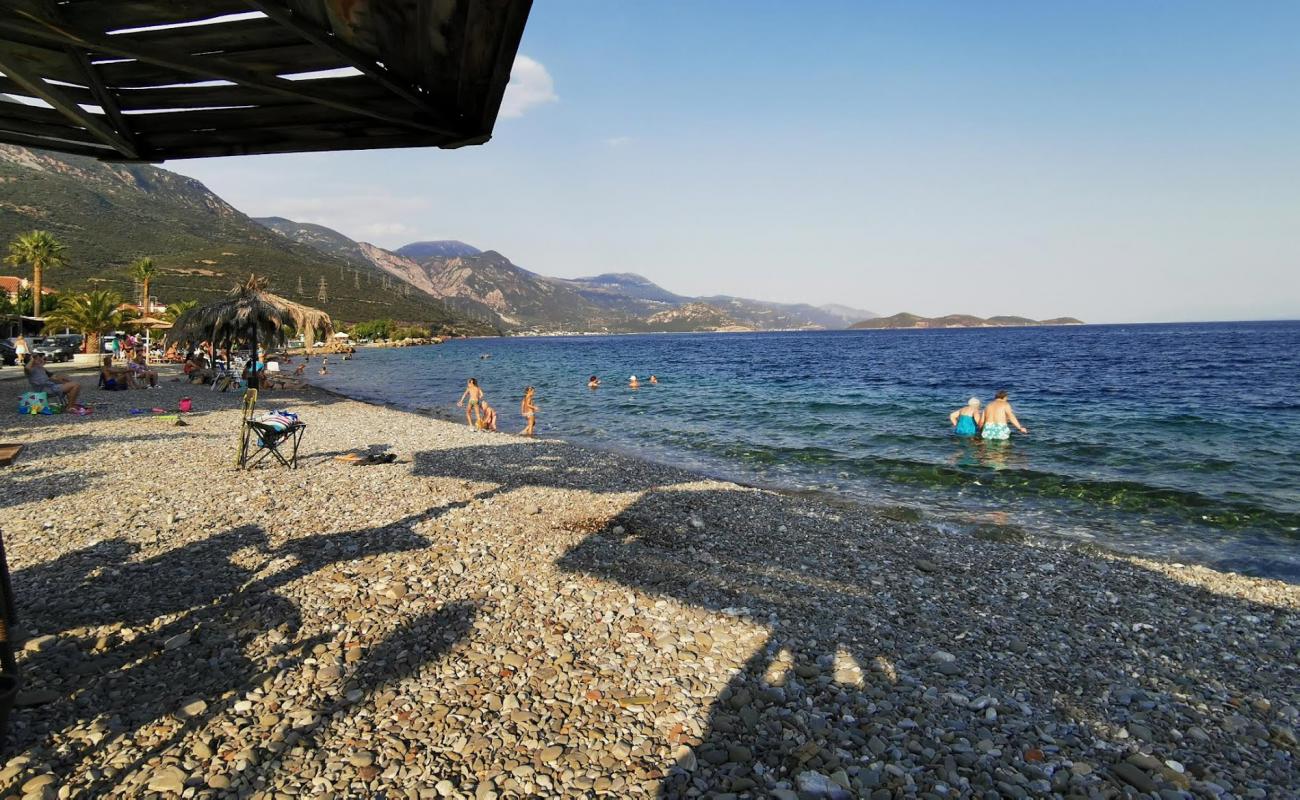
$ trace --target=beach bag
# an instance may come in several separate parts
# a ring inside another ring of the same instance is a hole
[[[192,409],[192,399],[189,397],[184,397],[180,399],[178,406],[180,412],[189,413]]]
[[[48,394],[45,392],[29,391],[20,396],[19,413],[24,414],[40,414],[45,407],[48,406]]]

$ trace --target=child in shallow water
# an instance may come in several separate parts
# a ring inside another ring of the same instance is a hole
[[[521,403],[521,413],[524,417],[526,421],[526,427],[521,431],[521,435],[533,437],[535,431],[536,413],[540,410],[534,401],[535,390],[533,386],[528,386],[525,390],[524,396]]]
[[[488,404],[486,400],[480,400],[478,407],[478,412],[479,416],[478,427],[482,430],[497,431],[497,416],[495,410]]]

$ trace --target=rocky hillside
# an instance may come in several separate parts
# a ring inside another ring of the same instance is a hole
[[[1040,321],[1018,316],[998,316],[987,318],[958,314],[929,318],[904,312],[890,316],[860,321],[849,326],[854,329],[896,329],[1013,327],[1048,325],[1074,325],[1085,324],[1080,320],[1070,317],[1063,317]]]
[[[422,261],[433,258],[443,259],[477,255],[483,251],[457,240],[441,240],[416,242],[405,245],[397,250],[397,254],[415,261]]]
[[[450,312],[434,297],[390,278],[386,272],[336,253],[346,243],[330,239],[321,228],[319,240],[304,242],[261,226],[193,179],[147,165],[109,164],[81,157],[0,145],[0,244],[36,227],[50,232],[66,246],[68,266],[47,272],[47,285],[62,292],[105,287],[133,297],[137,289],[124,271],[137,257],[151,256],[161,269],[151,288],[162,303],[186,299],[213,301],[251,271],[268,276],[276,293],[325,309],[342,322],[385,316],[444,329],[489,332],[487,326]]]
[[[715,331],[726,330],[731,331],[752,330],[752,328],[738,324],[736,320],[717,307],[702,302],[693,302],[656,313],[646,320],[647,329],[661,331]]]

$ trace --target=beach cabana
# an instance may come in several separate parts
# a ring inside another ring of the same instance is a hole
[[[151,336],[153,331],[164,330],[170,330],[173,324],[158,318],[145,316],[129,321],[128,326],[140,328],[145,331],[145,346],[146,358],[151,352]]]
[[[436,2],[393,2],[389,0],[73,0],[6,0],[0,30],[0,142],[72,152],[108,160],[152,162],[175,158],[398,147],[457,147],[484,143],[490,139],[532,0],[440,0]]]

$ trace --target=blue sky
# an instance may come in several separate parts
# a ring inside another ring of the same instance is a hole
[[[1300,317],[1300,3],[1101,2],[659,2],[546,0],[535,3],[494,141],[477,148],[317,154],[169,162],[166,167],[197,177],[246,212],[317,222],[386,247],[422,239],[453,238],[500,251],[529,270],[565,277],[631,270],[683,294],[727,293],[773,300],[848,304],[881,312],[1072,315],[1096,322]]]

